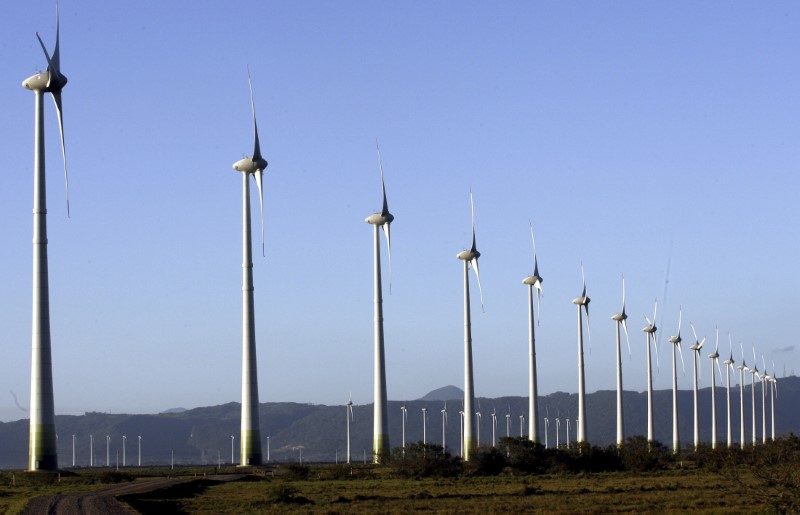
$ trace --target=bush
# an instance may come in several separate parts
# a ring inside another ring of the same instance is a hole
[[[441,446],[419,442],[415,444],[407,445],[404,453],[402,448],[394,448],[391,462],[397,473],[405,477],[454,477],[460,475],[463,469],[460,458],[454,458]]]
[[[290,463],[287,468],[286,478],[292,480],[304,480],[309,478],[310,472],[310,467],[297,463]]]
[[[622,467],[626,470],[639,472],[661,470],[665,469],[672,460],[672,455],[670,450],[658,441],[648,442],[644,436],[634,436],[627,439],[623,445],[618,449],[619,456]]]

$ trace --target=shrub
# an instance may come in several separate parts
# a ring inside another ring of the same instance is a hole
[[[407,445],[404,453],[402,448],[394,448],[391,462],[397,473],[405,477],[454,477],[460,475],[463,470],[460,458],[454,458],[441,446],[419,442],[415,444]]]

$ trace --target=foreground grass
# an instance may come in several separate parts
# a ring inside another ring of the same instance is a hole
[[[634,512],[651,511],[740,512],[754,510],[765,511],[768,507],[764,501],[749,495],[741,486],[713,473],[695,470],[679,470],[645,474],[625,472],[576,475],[501,476],[489,477],[408,479],[372,477],[366,474],[352,479],[326,478],[324,469],[309,479],[289,479],[282,477],[262,477],[227,483],[207,483],[188,491],[182,488],[136,501],[132,505],[142,513],[169,512],[222,514],[248,512],[379,513],[423,510],[438,513],[565,512]]]

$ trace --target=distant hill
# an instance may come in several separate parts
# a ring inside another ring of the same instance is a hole
[[[231,463],[231,434],[236,460],[239,454],[240,403],[233,403],[151,415],[89,412],[81,416],[61,415],[56,417],[59,463],[64,468],[72,465],[72,434],[76,435],[76,466],[89,466],[91,433],[95,465],[116,464],[117,452],[122,466],[122,436],[127,435],[126,455],[128,466],[136,465],[138,456],[138,435],[142,437],[142,465],[167,465],[174,450],[176,464],[202,464]],[[271,461],[293,461],[298,459],[301,446],[304,461],[343,461],[346,444],[345,406],[274,402],[259,405],[264,456],[269,448]],[[407,406],[406,442],[420,442],[423,431],[422,407],[428,408],[427,433],[429,443],[442,443],[442,401],[448,400],[448,421],[446,439],[451,452],[458,455],[462,392],[458,387],[446,386],[414,401],[388,401],[389,444],[394,447],[401,446],[403,425],[401,406]],[[495,437],[520,434],[520,415],[525,414],[524,430],[527,435],[527,397],[512,396],[496,398],[478,398],[481,407],[480,442],[485,445],[492,442],[492,411],[496,412]],[[609,445],[615,441],[616,391],[603,390],[587,395],[587,438],[594,445]],[[23,469],[27,461],[29,422],[25,419],[0,424],[0,468]],[[550,413],[548,444],[555,444],[555,418],[560,417],[562,446],[566,438],[566,419],[570,418],[571,440],[575,438],[576,394],[557,392],[540,398],[540,432],[544,427],[543,418]],[[776,400],[776,433],[800,432],[800,410],[793,409],[800,400],[800,377],[785,377],[779,381],[779,396]],[[354,405],[354,416],[351,426],[351,444],[353,460],[369,459],[372,436],[373,406]],[[625,432],[627,436],[646,434],[646,392],[624,391]],[[654,391],[655,439],[671,445],[671,390]],[[684,446],[692,443],[692,390],[680,390],[679,395],[680,437]],[[699,395],[701,441],[710,441],[710,388],[703,388]],[[718,438],[721,443],[726,439],[726,390],[717,385]],[[731,387],[733,440],[739,438],[739,390]],[[746,441],[751,441],[751,394],[748,386],[745,391]],[[761,426],[761,387],[757,384],[758,432],[760,442]]]
[[[464,391],[461,389],[453,385],[450,385],[434,390],[417,400],[424,401],[438,401],[459,400],[463,400],[464,396]]]

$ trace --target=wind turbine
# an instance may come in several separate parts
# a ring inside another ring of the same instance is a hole
[[[479,410],[475,412],[476,420],[476,437],[477,447],[480,447],[480,430],[482,418],[482,415],[479,407]]]
[[[681,331],[682,311],[679,310],[679,318],[678,331],[677,335],[669,337],[669,341],[673,344],[672,352],[673,374],[673,453],[677,454],[680,451],[678,409],[677,386],[677,373],[676,348],[680,353],[681,361],[683,367],[683,358],[681,345],[682,339],[680,335]]]
[[[520,438],[523,438],[524,432],[525,417],[524,414],[520,414],[519,418],[520,420]]]
[[[529,439],[535,443],[539,443],[538,430],[538,394],[536,364],[535,332],[533,298],[533,289],[537,289],[537,310],[540,314],[539,303],[541,296],[543,278],[539,275],[538,266],[538,261],[532,224],[530,224],[531,237],[533,246],[534,268],[533,274],[523,279],[522,283],[528,286],[529,328],[529,416],[531,421],[529,425]]]
[[[496,438],[497,420],[497,416],[496,411],[493,407],[493,410],[491,414],[492,420],[492,447],[496,447]]]
[[[423,445],[426,445],[427,441],[426,439],[427,417],[427,409],[428,408],[425,407],[421,408],[421,409],[423,416]]]
[[[556,449],[559,449],[560,445],[560,418],[558,413],[556,419],[555,417],[556,425]]]
[[[568,450],[570,447],[570,418],[566,418],[566,446]]]
[[[32,350],[29,457],[28,471],[40,470],[53,471],[58,469],[56,432],[55,425],[50,324],[46,209],[46,189],[44,123],[44,93],[50,93],[53,98],[59,125],[67,196],[67,214],[69,218],[69,194],[63,124],[62,101],[62,91],[68,81],[61,71],[60,60],[58,3],[56,3],[56,40],[52,55],[49,54],[40,36],[36,34],[48,64],[47,71],[39,72],[23,81],[22,86],[34,92],[35,108],[33,237],[33,273]]]
[[[441,411],[442,417],[442,446],[443,450],[446,450],[446,435],[447,413],[447,406],[445,401],[444,407]]]
[[[510,409],[510,405],[509,407],[509,411],[506,415],[507,436],[508,439],[510,436],[510,416],[511,418]]]
[[[692,322],[690,322],[690,326],[694,335],[695,343],[689,347],[693,352],[693,414],[694,424],[693,431],[695,452],[699,446],[699,423],[698,400],[698,372],[697,361],[706,338],[704,337],[702,341],[698,340],[697,334]],[[715,407],[712,407],[712,418],[714,415]],[[712,364],[712,386],[713,384],[713,362]],[[715,442],[715,433],[711,438]],[[713,402],[713,385],[712,387],[712,404]]]
[[[545,440],[545,449],[549,448],[548,438],[549,428],[549,411],[546,407],[546,415],[544,418]]]
[[[724,361],[726,368],[726,381],[727,387],[726,391],[727,395],[726,397],[727,405],[727,447],[732,448],[732,431],[731,408],[731,396],[730,389],[731,385],[730,376],[730,371],[734,369],[735,362],[732,355],[732,341],[729,333],[729,338],[730,354],[728,359]]]
[[[775,399],[777,396],[777,370],[773,360],[772,364],[773,366],[773,375],[771,381],[771,438],[773,442],[775,439]]]
[[[654,310],[653,318],[652,322],[645,316],[648,325],[641,330],[646,333],[647,343],[647,397],[648,403],[647,418],[647,440],[650,445],[654,442],[653,411],[652,365],[651,360],[651,340],[656,352],[657,366],[658,364],[658,349],[656,341],[656,336],[657,328],[656,324],[657,306],[657,298],[656,300]]]
[[[763,373],[761,377],[762,393],[762,444],[766,444],[767,438],[766,413],[766,387],[765,382],[769,382],[771,379],[767,371],[766,364],[762,353],[762,363],[764,368]]]
[[[469,286],[469,270],[470,266],[474,269],[478,283],[481,303],[483,307],[482,292],[478,263],[478,259],[481,255],[476,246],[473,193],[470,190],[470,198],[472,217],[472,247],[457,254],[457,258],[463,261],[464,279],[464,369],[465,378],[464,399],[464,450],[463,457],[464,461],[469,461],[471,452],[475,448],[474,434],[472,426],[472,418],[474,399],[472,356],[470,305]]]
[[[712,407],[712,449],[717,449],[717,427],[716,416],[717,412],[716,403],[716,382],[714,374],[715,363],[721,380],[721,369],[719,363],[719,354],[718,350],[719,338],[719,332],[717,327],[716,330],[716,343],[714,352],[708,355],[711,360],[711,377],[712,381],[711,385]]]
[[[402,451],[405,455],[406,440],[405,436],[406,436],[405,430],[407,419],[407,407],[405,403],[401,406],[402,422]]]
[[[572,303],[578,307],[578,413],[579,417],[577,443],[586,443],[586,438],[585,381],[583,351],[583,312],[580,307],[583,307],[586,313],[587,323],[587,332],[590,336],[588,307],[590,299],[587,295],[585,279],[583,271],[583,265],[581,267],[583,282],[583,288],[581,296],[573,299]]]
[[[622,280],[622,305],[621,312],[616,314],[611,317],[616,323],[616,345],[617,367],[617,447],[621,446],[624,442],[623,398],[622,368],[621,361],[621,338],[620,325],[624,329],[629,351],[629,357],[631,352],[627,324],[627,315],[625,311],[625,284],[623,275]]]
[[[740,344],[742,355],[742,361],[738,368],[740,372],[740,446],[743,450],[745,447],[745,424],[744,401],[744,384],[745,372],[750,370],[749,369],[746,364],[741,341]]]
[[[373,440],[373,463],[379,463],[388,455],[390,448],[388,426],[386,376],[385,368],[381,268],[379,227],[382,227],[387,239],[387,253],[391,269],[391,251],[390,226],[395,217],[389,212],[384,180],[380,151],[376,139],[376,148],[378,154],[383,200],[381,212],[373,214],[366,218],[365,222],[373,225],[374,241],[374,407]]]
[[[756,389],[755,384],[756,377],[761,377],[757,368],[757,362],[755,349],[753,349],[754,362],[750,372],[751,372],[751,394],[752,400],[751,404],[752,410],[752,439],[753,447],[755,447],[757,443],[757,422],[756,414],[757,410],[755,392]]]
[[[464,413],[463,409],[459,411],[460,419],[460,455],[463,459],[464,447]]]
[[[350,395],[347,405],[346,403],[346,434],[347,438],[346,463],[349,464],[351,463],[351,457],[350,424],[354,417],[352,399]]]
[[[250,174],[254,177],[259,193],[262,235],[262,254],[264,254],[263,227],[263,199],[262,176],[268,164],[261,154],[256,118],[252,85],[248,68],[248,79],[253,117],[254,135],[254,148],[252,157],[246,157],[233,164],[234,169],[242,173],[243,185],[243,345],[242,380],[241,432],[240,441],[240,466],[260,465],[262,461],[262,454],[259,415],[259,403],[257,370],[253,273],[250,208]]]

